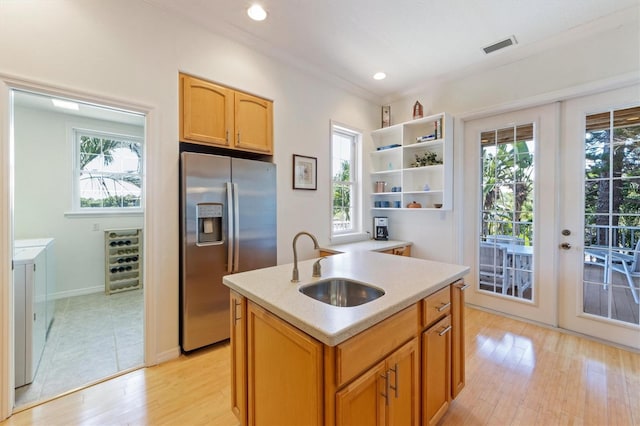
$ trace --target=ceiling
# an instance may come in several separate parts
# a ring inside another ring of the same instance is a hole
[[[639,0],[354,0],[254,0],[267,10],[268,16],[264,22],[254,22],[247,18],[246,9],[252,0],[144,0],[173,14],[178,14],[214,32],[248,45],[268,55],[329,79],[352,87],[370,97],[387,99],[407,94],[444,79],[517,60],[568,38],[574,38],[593,30],[594,26],[619,26],[621,19],[637,19]],[[487,55],[482,48],[514,35],[518,44]],[[384,71],[387,75],[386,80],[376,81],[372,77],[376,71]]]
[[[63,98],[19,90],[15,90],[13,101],[16,106],[29,109],[42,110],[73,116],[89,118],[137,126],[143,126],[145,122],[145,116],[141,114],[117,109],[110,107],[93,104],[73,99]],[[54,106],[51,99],[58,99],[72,102],[77,104],[78,109],[74,110],[64,109]]]

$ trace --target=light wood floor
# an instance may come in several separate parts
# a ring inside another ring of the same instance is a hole
[[[640,425],[640,355],[578,337],[466,307],[466,334],[467,384],[439,425]],[[139,424],[162,425],[238,425],[229,408],[229,345],[224,343],[155,367],[139,370],[15,414],[0,426],[19,425],[70,425],[83,424],[102,425]]]

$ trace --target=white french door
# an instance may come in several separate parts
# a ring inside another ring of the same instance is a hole
[[[562,134],[560,183],[559,188],[560,201],[559,221],[562,227],[573,232],[562,240],[571,245],[570,249],[561,251],[558,258],[559,306],[559,326],[564,328],[631,347],[640,348],[639,306],[636,299],[640,277],[625,273],[623,261],[628,260],[627,271],[632,265],[632,261],[640,236],[638,198],[640,183],[640,115],[636,113],[640,102],[640,86],[636,86],[573,99],[563,103],[562,112],[564,124]]]
[[[558,255],[558,230],[556,217],[558,201],[556,188],[558,163],[559,104],[547,105],[465,122],[464,145],[464,263],[472,267],[468,277],[471,287],[467,297],[469,303],[554,326],[557,322],[556,260]]]

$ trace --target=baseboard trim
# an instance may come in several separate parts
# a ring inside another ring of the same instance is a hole
[[[96,293],[104,292],[104,286],[96,286],[92,287],[88,287],[80,289],[69,290],[65,291],[57,292],[53,294],[53,299],[55,300],[78,296],[86,295]]]
[[[156,354],[156,363],[159,364],[179,358],[181,351],[179,346],[176,347],[166,351],[161,352]]]

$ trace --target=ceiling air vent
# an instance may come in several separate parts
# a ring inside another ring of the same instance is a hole
[[[488,54],[501,49],[517,44],[517,42],[514,35],[509,38],[505,39],[483,48],[485,54]]]

